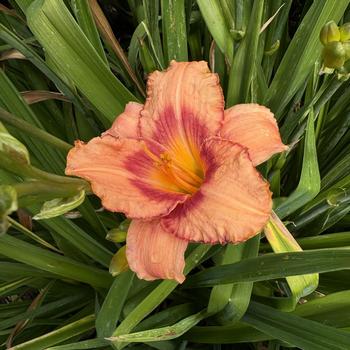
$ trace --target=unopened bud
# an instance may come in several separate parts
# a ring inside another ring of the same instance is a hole
[[[110,263],[109,269],[109,273],[114,277],[127,270],[129,266],[127,261],[126,254],[126,245],[125,245],[117,251],[114,255]]]
[[[344,42],[350,41],[350,22],[344,24],[339,28],[340,34],[340,39],[343,43]]]
[[[118,229],[111,229],[107,234],[106,239],[112,242],[117,243],[125,242],[127,233],[126,231],[122,231]]]
[[[121,222],[117,228],[113,229],[110,230],[107,234],[106,239],[115,243],[120,243],[125,242],[128,229],[131,222],[131,220],[129,219],[125,219],[125,220]]]
[[[25,164],[30,164],[29,155],[28,151],[24,145],[19,141],[11,135],[8,133],[2,128],[0,131],[0,152],[1,152],[14,162],[17,162]]]
[[[328,44],[332,42],[336,42],[340,41],[340,33],[339,28],[335,22],[334,21],[330,21],[323,26],[320,33],[320,40],[325,47]]]
[[[339,42],[331,42],[325,46],[323,50],[323,62],[325,67],[330,68],[339,68],[343,66],[345,62],[346,58],[346,51],[343,44]]]

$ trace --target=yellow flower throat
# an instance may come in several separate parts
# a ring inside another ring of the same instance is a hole
[[[157,170],[159,170],[165,178],[167,180],[180,192],[184,193],[193,194],[198,191],[203,181],[204,177],[202,167],[197,164],[199,163],[194,161],[193,157],[181,157],[179,161],[176,157],[171,157],[168,152],[164,152],[157,156],[152,152],[151,152],[147,146],[145,146],[145,153],[152,159]],[[190,159],[191,161],[187,161]]]

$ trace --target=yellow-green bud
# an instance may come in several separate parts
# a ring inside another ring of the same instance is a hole
[[[346,52],[343,44],[339,42],[330,42],[324,47],[323,52],[323,62],[325,67],[330,68],[339,68],[343,66],[345,62],[346,58]]]
[[[111,229],[107,234],[106,239],[115,243],[118,243],[125,242],[127,234],[127,232],[126,231],[122,231],[118,229]]]
[[[350,22],[344,24],[339,28],[340,34],[340,40],[343,42],[350,41]]]
[[[320,33],[320,40],[324,46],[331,42],[336,42],[340,41],[340,33],[339,28],[335,22],[334,21],[330,21],[323,26]]]
[[[129,266],[127,261],[126,254],[126,245],[125,245],[119,249],[114,255],[110,263],[109,269],[109,273],[114,277],[127,270]]]

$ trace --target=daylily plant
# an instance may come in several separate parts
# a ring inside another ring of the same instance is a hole
[[[127,235],[127,259],[130,267],[142,279],[174,279],[181,283],[184,279],[184,254],[189,242],[222,243],[237,243],[245,241],[258,233],[266,224],[271,214],[272,202],[269,185],[255,168],[276,153],[286,150],[287,146],[282,143],[277,124],[272,113],[266,107],[255,104],[241,104],[224,110],[224,99],[218,76],[210,72],[206,62],[173,62],[165,72],[156,71],[149,76],[147,88],[148,97],[144,105],[130,102],[108,131],[86,143],[78,141],[68,155],[66,174],[79,176],[91,182],[92,191],[101,198],[103,206],[110,211],[122,212],[132,220]]]

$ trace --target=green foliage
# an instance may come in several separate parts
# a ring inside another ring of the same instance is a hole
[[[323,44],[329,51],[340,40],[345,51],[349,44],[349,0],[326,1],[238,0],[120,0],[99,2],[105,15],[99,12],[97,0],[10,0],[11,8],[0,6],[0,234],[0,348],[32,350],[123,349],[226,349],[225,344],[244,349],[285,349],[293,346],[302,349],[348,349],[350,342],[350,249],[350,115],[349,84],[346,63],[333,73],[319,75],[328,57],[322,55]],[[290,146],[289,151],[272,159],[259,168],[270,182],[274,197],[274,210],[291,233],[270,221],[266,237],[262,234],[237,246],[190,245],[186,257],[186,282],[180,286],[174,281],[141,281],[123,266],[110,266],[114,253],[124,254],[126,233],[129,223],[124,216],[103,210],[85,181],[64,176],[66,155],[76,139],[87,141],[103,132],[123,110],[127,102],[143,100],[147,74],[156,69],[165,69],[172,59],[180,61],[204,59],[219,76],[227,105],[248,102],[264,103],[276,115],[284,142]],[[346,53],[341,52],[341,64]]]

